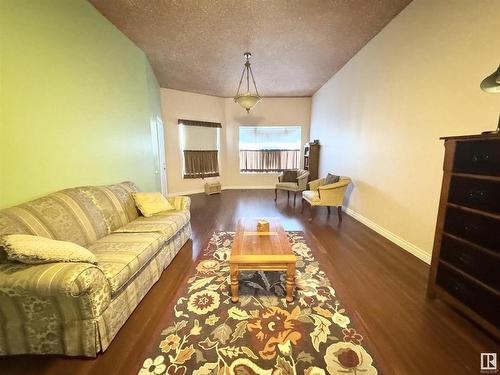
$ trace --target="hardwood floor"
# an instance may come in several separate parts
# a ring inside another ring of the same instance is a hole
[[[270,190],[230,190],[214,196],[192,195],[192,212],[193,241],[186,244],[120,331],[108,350],[94,359],[51,356],[24,356],[0,357],[0,374],[136,374],[142,363],[172,313],[171,304],[175,299],[179,287],[188,277],[198,254],[207,243],[212,233],[218,230],[233,230],[240,216],[280,216],[286,230],[303,230],[310,246],[321,259],[323,269],[327,269],[339,297],[350,308],[349,315],[355,317],[357,325],[362,325],[370,340],[372,347],[384,365],[385,373],[408,374],[480,374],[480,352],[500,352],[500,345],[469,321],[440,301],[426,300],[427,265],[357,221],[344,214],[344,221],[339,225],[336,213],[328,216],[326,210],[319,209],[312,224],[308,223],[308,209],[301,216],[299,201],[293,209],[293,198],[287,205],[286,194],[279,194],[278,203],[274,203],[274,192]]]

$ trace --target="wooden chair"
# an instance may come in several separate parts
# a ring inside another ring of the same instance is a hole
[[[351,181],[351,178],[342,176],[338,182],[326,185],[325,184],[325,178],[314,180],[309,183],[309,190],[303,191],[302,196],[302,213],[304,209],[304,201],[310,204],[311,215],[308,221],[312,221],[314,217],[314,207],[319,206],[326,206],[328,210],[328,214],[330,214],[330,207],[337,207],[337,211],[339,222],[342,222],[342,206],[346,190]]]

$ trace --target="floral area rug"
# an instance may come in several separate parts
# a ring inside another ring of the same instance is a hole
[[[139,374],[200,375],[303,375],[349,374],[366,375],[378,374],[372,359],[363,346],[363,336],[354,328],[326,275],[320,268],[300,232],[289,232],[288,236],[297,257],[296,285],[295,298],[291,304],[285,301],[285,274],[278,272],[239,272],[240,294],[238,303],[233,304],[230,299],[229,258],[234,232],[216,232],[212,237],[208,246],[204,251],[193,275],[189,280],[184,295],[178,299],[174,307],[174,318],[171,324],[162,331],[156,350],[144,362]]]

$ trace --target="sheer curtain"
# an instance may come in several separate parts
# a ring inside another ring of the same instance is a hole
[[[272,150],[240,150],[240,171],[245,172],[280,172],[284,170],[294,169],[298,169],[300,164],[300,149],[292,150]]]
[[[239,128],[240,164],[240,172],[280,172],[284,170],[297,169],[300,167],[301,126],[252,126],[246,125]]]

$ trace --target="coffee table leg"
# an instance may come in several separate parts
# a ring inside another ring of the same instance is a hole
[[[293,295],[295,283],[295,264],[290,264],[287,266],[286,283],[286,293],[287,293],[286,297],[286,301],[288,302],[292,302],[294,298]]]
[[[238,302],[239,298],[238,293],[238,289],[239,285],[238,280],[238,269],[237,265],[232,265],[231,263],[230,268],[231,288],[231,294],[232,292],[231,301],[234,303]]]

